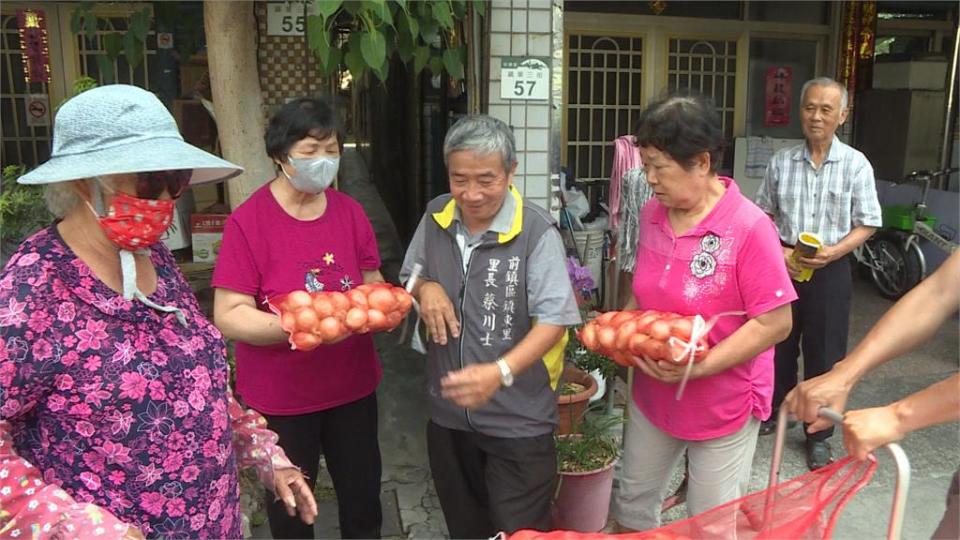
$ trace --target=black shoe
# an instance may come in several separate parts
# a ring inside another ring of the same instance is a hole
[[[773,434],[776,432],[777,424],[777,414],[775,413],[767,420],[762,422],[759,431],[759,435],[762,436]],[[788,420],[787,429],[793,428],[798,422],[794,420]]]
[[[833,463],[832,451],[830,445],[826,441],[806,440],[806,460],[808,468],[813,471]]]

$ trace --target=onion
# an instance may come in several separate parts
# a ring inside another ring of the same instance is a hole
[[[350,309],[346,314],[344,322],[346,327],[353,332],[359,332],[367,325],[367,310],[357,307]]]
[[[320,345],[321,341],[319,337],[311,333],[303,332],[299,332],[292,334],[291,339],[293,345],[296,350],[303,351],[308,351],[313,349]]]
[[[295,312],[296,324],[299,331],[304,332],[312,332],[316,327],[320,319],[312,307],[303,307]]]
[[[378,288],[369,292],[367,299],[370,307],[385,313],[392,312],[397,303],[396,299],[392,291],[382,288]]]
[[[318,327],[318,332],[324,341],[331,341],[340,337],[342,333],[341,323],[335,317],[328,317],[321,320]]]

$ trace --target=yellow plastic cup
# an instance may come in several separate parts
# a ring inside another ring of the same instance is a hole
[[[823,243],[819,236],[814,233],[806,232],[802,232],[799,236],[794,248],[791,259],[795,267],[799,268],[800,270],[797,276],[792,279],[798,282],[805,282],[810,280],[814,272],[813,268],[806,267],[801,264],[799,259],[802,257],[809,258],[816,255]]]

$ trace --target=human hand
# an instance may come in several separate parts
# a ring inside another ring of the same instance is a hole
[[[447,342],[447,328],[449,327],[451,337],[455,338],[459,337],[460,327],[452,303],[440,283],[426,281],[419,287],[419,303],[421,316],[434,343],[445,346]]]
[[[785,263],[789,276],[794,279],[798,277],[801,269],[797,267],[796,263],[792,258],[793,253],[794,249],[789,247],[783,246],[783,251]]]
[[[814,269],[819,269],[834,261],[836,258],[837,249],[833,246],[822,245],[813,257],[800,257],[799,261],[803,266]]]
[[[284,502],[288,515],[292,517],[299,513],[300,519],[305,523],[312,525],[318,513],[317,505],[312,492],[301,472],[294,468],[274,469],[274,492],[277,497]]]
[[[493,362],[469,365],[461,370],[449,372],[441,381],[441,392],[443,397],[454,402],[459,406],[469,409],[476,409],[487,403],[492,396],[501,386],[501,376],[499,367]]]
[[[844,436],[844,445],[849,454],[859,460],[863,460],[875,449],[889,443],[902,439],[906,434],[902,428],[900,421],[893,404],[887,406],[849,411],[844,416],[843,426]]]
[[[677,384],[681,382],[683,378],[687,368],[685,363],[679,363],[664,361],[655,361],[645,356],[641,357],[632,356],[633,360],[635,364],[640,370],[650,377],[668,384]],[[703,362],[696,362],[692,367],[688,380],[690,380],[704,376],[704,371]]]
[[[807,432],[812,433],[826,429],[833,425],[829,419],[819,417],[818,412],[821,407],[827,407],[838,412],[843,412],[854,381],[838,366],[824,374],[800,383],[786,395],[783,406],[799,419],[808,424]]]

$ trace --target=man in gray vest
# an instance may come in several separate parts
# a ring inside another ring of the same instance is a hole
[[[427,429],[429,464],[451,538],[488,538],[500,531],[512,532],[526,528],[550,530],[549,510],[556,483],[556,460],[553,433],[558,421],[556,404],[567,326],[581,322],[565,264],[565,250],[555,222],[544,209],[524,201],[512,183],[517,164],[514,139],[509,127],[495,118],[483,115],[463,118],[448,131],[443,148],[451,192],[430,202],[406,253],[400,279],[407,280],[416,262],[423,268],[413,292],[428,333],[427,375],[430,418]]]

